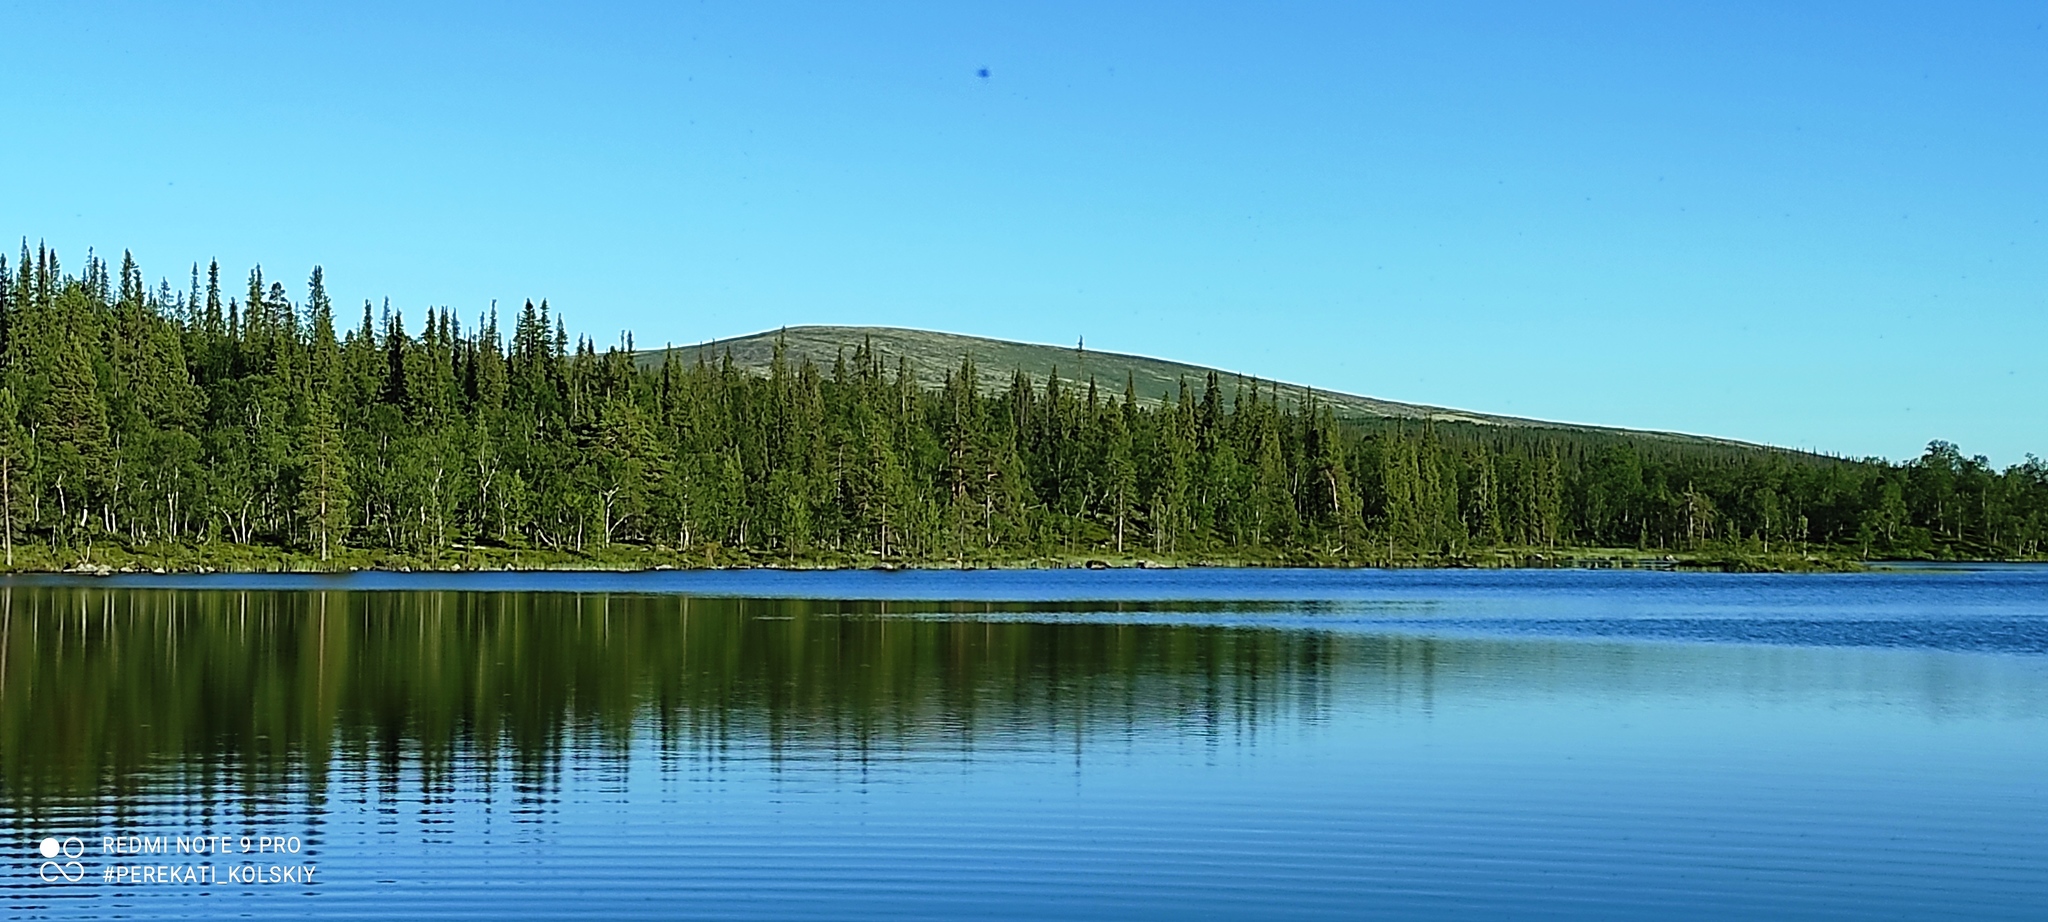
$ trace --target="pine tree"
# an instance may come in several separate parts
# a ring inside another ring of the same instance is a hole
[[[19,406],[12,390],[0,386],[0,540],[4,540],[6,565],[13,567],[16,526],[15,514],[20,495],[18,491],[24,487],[23,466],[29,455],[27,433],[19,423]]]
[[[903,355],[884,355],[869,341],[836,356],[829,376],[783,341],[763,376],[702,352],[687,368],[674,350],[643,368],[629,335],[602,352],[588,337],[572,341],[548,302],[527,303],[503,338],[494,308],[466,330],[449,309],[430,308],[414,337],[387,300],[382,325],[366,300],[361,326],[339,333],[320,268],[313,268],[302,308],[255,269],[245,299],[222,300],[216,263],[183,294],[148,290],[131,254],[114,267],[91,254],[77,275],[65,275],[55,251],[23,242],[19,262],[0,261],[0,411],[0,543],[69,546],[113,535],[135,547],[187,538],[308,547],[330,561],[342,546],[429,553],[462,541],[569,550],[611,545],[740,552],[754,559],[855,559],[870,552],[891,563],[1111,547],[1128,554],[1137,528],[1159,553],[1252,551],[1270,560],[1327,552],[1358,560],[1366,521],[1386,540],[1386,559],[1457,559],[1468,545],[1559,548],[1579,543],[1695,548],[1749,542],[1773,552],[1794,541],[1872,555],[2040,556],[2048,520],[2048,465],[2035,460],[2000,471],[1944,442],[1903,465],[1585,433],[1341,419],[1311,391],[1283,402],[1271,386],[1241,382],[1227,408],[1216,376],[1144,403],[1129,373],[1120,399],[1049,374],[1041,387],[1020,367],[1001,394],[984,394],[970,356],[935,390],[922,386]]]
[[[84,285],[71,285],[52,304],[54,328],[45,335],[45,345],[34,350],[38,357],[31,373],[42,382],[44,394],[34,405],[33,426],[46,433],[53,450],[49,466],[60,515],[61,533],[68,535],[91,524],[95,505],[104,500],[102,485],[112,469],[107,411],[93,367],[92,354],[97,342],[95,315],[98,309]]]
[[[1279,431],[1270,409],[1257,412],[1255,467],[1252,473],[1254,498],[1252,514],[1253,545],[1260,547],[1283,547],[1292,540],[1296,519],[1289,472],[1284,458]]]
[[[311,545],[317,548],[322,561],[330,560],[333,549],[341,544],[351,513],[352,501],[347,473],[347,460],[340,427],[328,396],[315,393],[298,435],[299,482],[298,511],[307,525]]]
[[[1116,551],[1120,554],[1125,552],[1127,530],[1133,513],[1138,489],[1136,464],[1133,455],[1132,439],[1123,407],[1113,407],[1110,412],[1103,414],[1106,427],[1104,457],[1103,462],[1107,512],[1112,524]]]

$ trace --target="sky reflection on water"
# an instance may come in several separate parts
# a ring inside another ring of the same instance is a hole
[[[0,814],[11,833],[3,897],[16,917],[268,915],[458,917],[1298,918],[1380,916],[2027,918],[2048,902],[2048,657],[2041,656],[2048,573],[2013,570],[1777,578],[1667,574],[1303,573],[1029,574],[653,574],[592,594],[590,578],[490,574],[403,592],[376,574],[321,592],[272,577],[151,588],[128,581],[13,580],[0,594]],[[313,885],[131,885],[98,878],[121,860],[90,853],[81,882],[43,883],[36,846],[45,835],[298,835]],[[740,598],[766,588],[810,598]]]

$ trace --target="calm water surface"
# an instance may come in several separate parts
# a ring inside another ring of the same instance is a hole
[[[801,918],[1835,918],[2048,918],[2048,569],[2011,568],[1789,577],[1644,573],[1220,571],[355,575],[0,581],[0,882],[9,917]]]

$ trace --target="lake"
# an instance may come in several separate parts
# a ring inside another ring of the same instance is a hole
[[[692,572],[161,576],[0,579],[0,882],[11,918],[203,918],[249,917],[876,919],[1766,918],[2035,919],[2048,915],[2048,568],[2017,566],[1789,576],[1587,571]]]

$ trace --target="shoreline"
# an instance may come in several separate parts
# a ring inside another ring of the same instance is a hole
[[[155,545],[132,549],[117,545],[55,551],[41,546],[16,547],[13,565],[0,565],[0,575],[112,576],[118,574],[200,575],[297,573],[339,575],[362,573],[564,572],[570,573],[763,570],[853,572],[857,571],[1197,569],[1590,569],[1746,573],[1838,573],[1904,567],[2039,563],[2044,561],[1985,559],[1867,559],[1824,551],[1763,553],[1761,549],[1711,548],[1685,552],[1608,548],[1504,548],[1453,554],[1400,553],[1370,557],[1307,554],[1257,556],[1116,554],[1104,551],[1017,557],[863,560],[843,555],[798,557],[752,554],[716,548],[686,553],[622,544],[587,553],[467,545],[423,555],[349,549],[324,561],[313,555],[271,547],[235,545]]]

